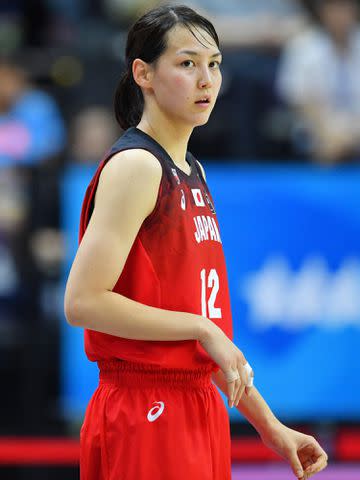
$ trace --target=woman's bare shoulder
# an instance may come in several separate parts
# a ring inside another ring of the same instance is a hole
[[[162,169],[160,162],[151,152],[143,149],[132,149],[119,152],[112,156],[107,162],[101,174],[100,178],[109,177],[108,181],[117,181],[131,176],[131,177],[138,174],[140,180],[144,177],[149,176],[155,180],[161,177]]]
[[[118,212],[126,210],[127,215],[138,217],[141,222],[153,209],[157,198],[162,176],[162,168],[160,163],[152,153],[141,149],[133,149],[124,151],[117,153],[107,162],[102,171],[100,176],[95,198],[95,206],[94,213],[98,212],[104,214],[115,207]]]

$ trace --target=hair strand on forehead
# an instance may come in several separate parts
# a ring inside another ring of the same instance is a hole
[[[141,89],[133,79],[132,66],[133,61],[138,58],[149,64],[154,64],[167,48],[167,35],[176,25],[186,27],[200,44],[207,48],[203,41],[210,45],[209,39],[204,35],[205,31],[214,41],[219,48],[219,40],[215,29],[211,22],[187,6],[181,5],[162,5],[147,12],[134,23],[128,34],[125,55],[126,70],[123,74],[116,89],[114,100],[114,107],[116,119],[122,128],[126,129],[139,123],[143,112],[144,100]]]
[[[194,37],[200,44],[206,48],[208,48],[198,37],[193,30],[193,29],[196,30],[197,34],[199,34],[205,42],[209,45],[211,45],[211,42],[207,39],[199,28],[195,25],[185,25],[185,26]]]

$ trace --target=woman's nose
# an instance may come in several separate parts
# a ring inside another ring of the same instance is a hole
[[[209,70],[204,70],[202,73],[201,77],[199,80],[199,87],[202,89],[211,87],[212,83],[212,82]]]

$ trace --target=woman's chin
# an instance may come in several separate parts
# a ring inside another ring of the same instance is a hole
[[[202,119],[204,120],[200,120],[193,126],[195,127],[202,126],[206,124],[207,124],[207,123],[209,119],[208,117],[206,118]]]
[[[193,119],[193,126],[195,127],[204,125],[208,122],[210,114],[204,115],[205,114],[197,116],[197,118]]]

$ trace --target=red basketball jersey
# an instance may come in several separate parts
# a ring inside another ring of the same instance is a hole
[[[218,222],[212,199],[198,163],[188,151],[186,158],[191,168],[191,175],[187,174],[177,167],[165,150],[153,138],[133,126],[125,132],[102,161],[87,189],[82,208],[79,237],[81,241],[92,212],[95,193],[102,169],[115,153],[130,149],[143,149],[152,153],[162,165],[162,176],[155,208],[143,222],[131,249],[124,267],[112,291],[141,303],[162,309],[200,314],[209,318],[223,330],[228,337],[232,339],[232,321],[226,269]],[[173,341],[142,341],[122,338],[86,329],[85,334],[85,350],[90,361],[115,359],[152,364],[165,368],[179,368],[194,369],[212,364],[214,370],[218,368],[197,340]],[[111,161],[122,161],[118,158]]]

